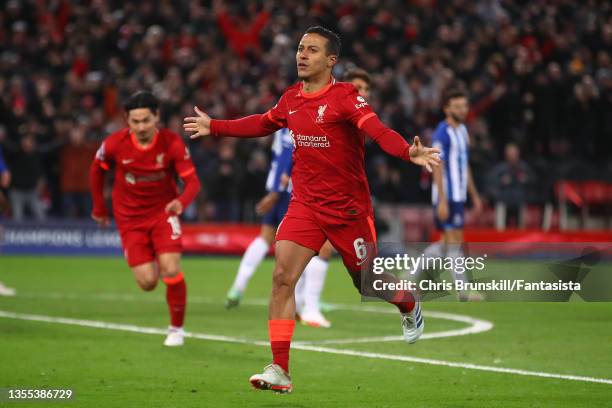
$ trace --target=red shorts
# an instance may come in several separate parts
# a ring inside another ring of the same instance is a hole
[[[157,255],[164,253],[182,252],[181,230],[180,221],[177,216],[171,216],[167,214],[136,224],[125,224],[120,226],[119,229],[125,256],[128,264],[131,267],[154,261]]]
[[[359,215],[354,218],[341,218],[319,212],[302,203],[291,201],[287,212],[277,231],[276,240],[288,240],[318,252],[327,238],[341,256],[344,264],[351,273],[360,271],[365,262],[373,259],[376,255],[376,236],[373,215],[370,211],[367,215]]]

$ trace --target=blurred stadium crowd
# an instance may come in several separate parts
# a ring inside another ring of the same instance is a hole
[[[439,99],[443,88],[460,80],[469,92],[472,108],[469,120],[472,148],[472,166],[477,184],[490,203],[503,197],[536,203],[552,200],[552,184],[557,178],[612,178],[612,6],[610,1],[409,0],[319,1],[214,2],[193,0],[129,1],[8,0],[0,5],[0,145],[9,169],[0,180],[11,200],[13,217],[87,217],[89,213],[88,165],[103,136],[124,126],[120,101],[137,89],[151,89],[163,102],[161,113],[165,126],[180,133],[183,118],[197,105],[215,118],[230,118],[268,110],[287,86],[296,81],[294,51],[304,29],[317,23],[336,30],[343,39],[343,52],[335,73],[340,79],[347,69],[357,65],[373,74],[371,104],[385,122],[406,137],[418,134],[427,139],[442,116]],[[254,221],[253,204],[262,196],[269,158],[269,138],[245,141],[203,139],[190,146],[204,188],[196,206],[185,215],[189,220]],[[370,143],[366,159],[373,195],[381,202],[428,203],[430,178],[417,167],[398,163]],[[26,203],[32,203],[30,211],[21,212]]]

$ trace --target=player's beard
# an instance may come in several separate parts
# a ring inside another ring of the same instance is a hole
[[[451,113],[451,118],[458,124],[462,124],[464,122],[465,118],[463,118],[458,115]]]

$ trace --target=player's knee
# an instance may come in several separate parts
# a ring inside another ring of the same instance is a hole
[[[139,279],[137,282],[140,288],[144,291],[150,291],[154,290],[157,285],[157,279],[150,278],[147,278],[143,279]]]
[[[170,262],[166,263],[164,263],[159,265],[159,269],[160,273],[163,278],[172,278],[176,276],[180,273],[180,267],[178,263]]]
[[[294,286],[295,286],[295,282],[293,280],[291,276],[290,269],[281,263],[277,263],[274,271],[273,278],[273,285],[274,289],[279,290],[285,290],[289,289]]]
[[[173,278],[177,276],[180,272],[180,268],[178,267],[171,267],[167,268],[164,268],[160,269],[160,273],[163,278]]]

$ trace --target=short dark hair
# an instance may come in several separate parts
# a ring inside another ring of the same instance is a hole
[[[443,92],[442,99],[442,106],[443,108],[447,107],[451,100],[457,98],[467,98],[467,93],[462,88],[456,87],[452,87],[447,89]]]
[[[148,108],[155,114],[159,111],[159,101],[151,92],[147,91],[138,91],[130,96],[124,103],[124,108],[127,114],[134,109],[144,108]]]
[[[305,31],[305,34],[309,34],[314,33],[322,36],[327,39],[327,43],[326,47],[327,55],[335,55],[339,56],[341,49],[341,41],[339,35],[331,30],[321,26],[312,26]]]
[[[359,68],[356,68],[348,70],[344,76],[344,81],[346,82],[350,82],[355,79],[360,79],[364,81],[367,85],[371,85],[371,78],[367,71],[363,69]]]

